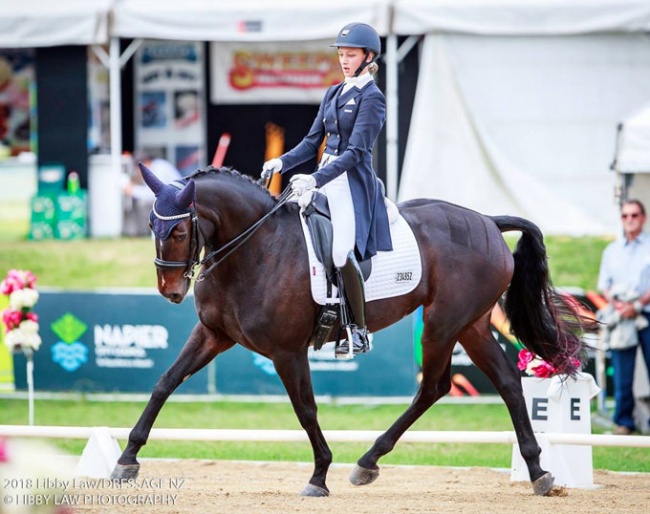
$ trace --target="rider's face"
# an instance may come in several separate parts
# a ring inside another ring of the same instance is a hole
[[[339,47],[338,52],[340,65],[345,77],[353,77],[356,71],[361,65],[365,57],[365,52],[362,48]],[[368,69],[364,69],[362,73],[366,73]]]

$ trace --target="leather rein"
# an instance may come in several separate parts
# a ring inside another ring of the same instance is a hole
[[[287,202],[292,195],[292,190],[288,186],[280,196],[276,205],[264,216],[233,239],[217,249],[210,252],[200,260],[200,236],[203,235],[199,227],[197,211],[193,202],[190,212],[173,216],[163,216],[156,212],[155,203],[152,211],[157,218],[166,221],[189,218],[191,222],[191,229],[190,250],[188,259],[184,261],[171,261],[158,258],[154,258],[154,265],[161,270],[170,269],[185,268],[184,278],[193,279],[196,267],[201,266],[221,253],[227,250],[225,254],[215,261],[205,270],[197,276],[196,281],[200,282],[204,280],[208,274],[247,241],[261,226],[265,221]]]

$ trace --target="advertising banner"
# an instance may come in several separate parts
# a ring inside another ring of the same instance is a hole
[[[172,304],[152,289],[141,292],[83,292],[41,291],[37,311],[43,344],[35,354],[35,390],[40,391],[62,391],[150,393],[158,379],[176,358],[198,319],[192,296],[179,305]],[[421,376],[422,346],[422,308],[399,322],[372,335],[373,351],[348,361],[335,359],[333,344],[326,344],[319,352],[309,348],[309,361],[315,394],[336,397],[370,396],[387,397],[410,397],[416,392]],[[286,395],[285,389],[270,360],[236,345],[232,349],[220,354],[215,361],[180,386],[178,393],[240,395]],[[453,351],[451,371],[452,389],[449,396],[477,396],[497,393],[488,379],[473,363],[461,345],[457,344]],[[493,315],[493,334],[509,358],[516,363],[518,347],[506,324],[498,316]],[[26,390],[25,360],[21,353],[14,356],[15,389]],[[591,361],[587,371],[594,366]]]
[[[215,104],[248,104],[252,103],[319,104],[327,87],[342,82],[342,76],[335,47],[330,49],[331,40],[278,43],[229,43],[215,42],[211,44],[211,101]]]
[[[188,175],[206,163],[205,132],[204,44],[197,42],[145,41],[136,52],[135,62],[136,148],[151,157],[160,157],[172,162],[183,175]]]
[[[39,317],[40,333],[43,343],[34,356],[34,387],[38,391],[129,392],[151,392],[160,375],[172,364],[198,320],[191,297],[179,305],[174,305],[156,293],[151,294],[76,293],[42,291],[40,295],[37,312]],[[208,393],[208,373],[205,369],[180,386],[179,392],[192,393]],[[16,389],[26,389],[24,357],[19,354],[15,358]]]

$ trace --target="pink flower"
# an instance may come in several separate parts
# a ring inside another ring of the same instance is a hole
[[[6,277],[0,284],[0,291],[2,294],[9,295],[15,291],[27,288],[33,288],[36,282],[36,277],[31,271],[25,270],[17,270],[13,269],[8,272]]]
[[[519,370],[526,370],[530,362],[535,358],[535,354],[526,349],[522,349],[518,354],[518,361],[517,366]]]
[[[38,318],[39,319],[37,314],[32,312],[28,312],[25,314],[25,318],[28,320],[34,321],[36,323],[38,322]]]
[[[7,332],[14,329],[18,327],[23,319],[23,312],[19,311],[9,308],[2,312],[2,320],[6,328]]]
[[[517,367],[523,371],[525,370],[528,375],[543,378],[548,378],[556,374],[557,372],[556,368],[549,363],[541,359],[540,357],[526,349],[523,349],[519,351]]]
[[[532,367],[532,370],[535,376],[541,378],[549,378],[556,374],[556,369],[550,364],[542,360],[538,366]]]

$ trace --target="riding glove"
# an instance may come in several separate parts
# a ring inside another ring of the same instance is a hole
[[[299,174],[293,176],[290,181],[292,191],[295,195],[299,197],[305,194],[306,192],[316,188],[316,179],[311,175]]]
[[[311,191],[306,191],[305,193],[300,196],[297,197],[297,202],[301,209],[301,212],[308,207],[312,200],[313,195],[313,191],[309,190]]]
[[[281,171],[283,164],[281,159],[277,158],[273,158],[265,162],[261,174],[261,179],[267,179],[271,177],[273,173]]]

